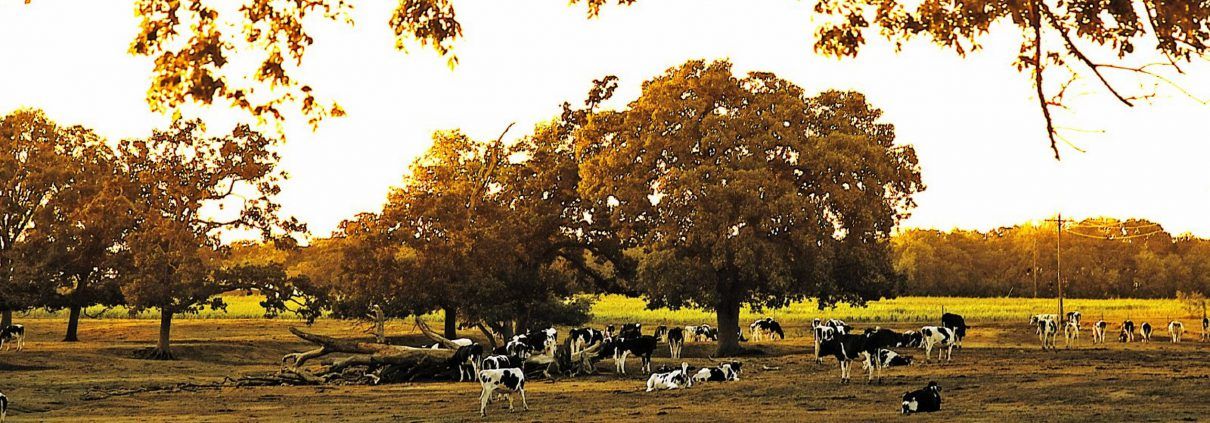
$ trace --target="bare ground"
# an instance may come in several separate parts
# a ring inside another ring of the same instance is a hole
[[[899,396],[935,380],[943,387],[944,411],[912,419],[976,421],[1154,421],[1202,420],[1210,418],[1210,370],[1207,366],[1210,344],[1196,342],[1197,333],[1187,333],[1185,343],[1174,345],[1158,339],[1149,344],[1111,342],[1103,347],[1091,347],[1087,330],[1077,349],[1041,352],[1030,326],[982,325],[972,331],[964,349],[955,351],[953,362],[890,369],[881,385],[867,385],[857,363],[851,385],[840,385],[838,368],[832,358],[817,366],[809,352],[811,338],[793,337],[786,341],[750,344],[765,355],[743,358],[745,371],[739,382],[698,385],[686,390],[645,393],[637,358],[628,363],[629,376],[613,375],[610,361],[600,363],[598,375],[554,382],[532,381],[528,384],[529,412],[508,412],[500,402],[491,406],[487,420],[477,416],[479,386],[473,383],[435,382],[378,386],[172,388],[182,383],[204,385],[220,382],[224,377],[274,372],[283,353],[305,350],[307,346],[285,330],[298,322],[262,320],[179,320],[174,326],[176,361],[160,362],[132,359],[132,352],[153,340],[157,322],[150,320],[111,320],[82,322],[80,343],[62,343],[63,321],[39,319],[23,321],[30,335],[24,352],[0,351],[0,388],[13,402],[8,416],[14,421],[440,421],[618,421],[865,421],[898,418]],[[690,343],[684,352],[691,365],[706,366],[711,345]],[[347,322],[323,321],[309,330],[339,336],[356,334]],[[398,343],[419,345],[423,338],[411,334],[393,340]],[[672,363],[662,345],[655,365]],[[140,388],[148,391],[107,396]],[[921,360],[923,351],[906,351]]]

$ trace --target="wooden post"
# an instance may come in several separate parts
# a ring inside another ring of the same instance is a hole
[[[1058,317],[1061,325],[1065,323],[1064,302],[1063,285],[1061,275],[1061,243],[1062,229],[1064,221],[1060,212],[1057,219],[1056,255],[1056,272],[1058,296]]]

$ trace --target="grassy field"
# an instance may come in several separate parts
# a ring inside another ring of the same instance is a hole
[[[967,319],[989,322],[1024,322],[1032,313],[1056,313],[1055,299],[923,297],[903,297],[894,299],[870,302],[864,308],[845,305],[820,311],[814,301],[796,303],[787,308],[758,312],[744,309],[740,321],[750,321],[763,316],[772,316],[790,327],[804,326],[817,317],[837,318],[855,322],[907,322],[916,323],[937,321],[943,310],[964,315]],[[1065,301],[1066,311],[1079,310],[1083,312],[1086,320],[1094,321],[1103,315],[1112,323],[1126,318],[1167,322],[1172,319],[1197,320],[1201,318],[1201,311],[1187,308],[1181,301],[1170,299],[1069,299]],[[647,310],[642,299],[611,295],[599,296],[592,310],[593,322],[604,323],[639,322],[683,325],[688,324],[715,323],[714,313],[693,309],[669,310]],[[265,315],[258,296],[228,295],[223,298],[229,304],[226,311],[206,310],[194,315],[184,315],[183,319],[255,319]],[[95,308],[89,310],[89,314],[109,319],[158,319],[158,311],[147,311],[131,316],[126,308],[105,309]],[[51,312],[38,310],[21,315],[26,318],[65,318],[65,311]],[[288,321],[298,317],[288,313],[281,317]]]
[[[921,364],[888,370],[883,384],[866,385],[859,365],[854,366],[854,383],[841,386],[834,359],[817,366],[809,353],[811,338],[795,336],[783,341],[744,344],[762,354],[744,358],[744,372],[739,382],[700,384],[690,389],[643,393],[645,378],[632,358],[628,375],[613,374],[610,361],[599,362],[596,375],[526,384],[531,411],[510,413],[498,401],[484,420],[477,415],[479,387],[474,383],[420,382],[380,386],[326,386],[216,387],[225,377],[276,372],[283,354],[312,348],[286,332],[299,321],[252,319],[184,319],[174,325],[176,361],[157,362],[132,359],[132,352],[151,343],[157,322],[145,319],[115,319],[84,322],[79,343],[61,343],[63,319],[22,319],[30,335],[25,352],[0,351],[0,390],[10,397],[9,422],[136,421],[140,422],[315,421],[364,422],[393,421],[651,421],[664,423],[686,421],[878,421],[896,418],[901,395],[936,380],[943,388],[943,411],[914,418],[929,421],[1194,421],[1210,415],[1205,386],[1210,370],[1204,363],[1210,344],[1196,342],[1197,331],[1191,329],[1182,345],[1163,342],[1091,345],[1086,335],[1072,350],[1041,352],[1031,329],[1023,324],[970,319],[976,327],[950,363]],[[325,319],[306,330],[341,337],[361,337],[348,321]],[[393,342],[412,346],[429,342],[398,320],[387,327]],[[709,366],[712,343],[689,343],[685,349],[685,361],[695,366]],[[676,364],[662,345],[655,355],[655,365]],[[917,326],[911,322],[882,325],[899,330]],[[922,359],[923,352],[907,349],[900,352]],[[460,335],[479,337],[470,330]]]

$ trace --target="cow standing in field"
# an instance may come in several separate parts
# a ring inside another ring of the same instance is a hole
[[[779,339],[785,339],[785,334],[780,324],[770,317],[755,321],[750,326],[751,340],[755,342],[764,339],[773,340],[775,335]]]
[[[597,358],[602,359],[609,357],[613,358],[615,366],[615,371],[620,374],[625,374],[625,362],[629,355],[633,354],[641,359],[642,369],[645,373],[651,373],[651,358],[655,350],[658,343],[655,337],[648,335],[643,335],[632,338],[617,338],[607,341],[603,348],[599,352]]]
[[[820,343],[820,354],[835,356],[841,369],[841,383],[848,383],[851,378],[851,364],[853,360],[859,359],[872,365],[867,367],[867,382],[872,383],[876,371],[881,384],[881,362],[870,358],[878,356],[878,350],[898,346],[903,339],[891,330],[878,329],[867,331],[861,335],[847,334],[837,334],[831,339]]]
[[[956,338],[956,347],[960,350],[962,347],[962,341],[966,335],[966,331],[968,327],[965,322],[963,316],[952,313],[943,313],[941,320],[942,327],[953,330]]]
[[[459,382],[466,380],[475,380],[484,354],[484,350],[481,344],[474,343],[470,345],[460,347],[450,359],[448,363],[449,367],[456,367],[459,371]]]
[[[1135,330],[1135,323],[1131,320],[1125,320],[1122,325],[1119,337],[1119,341],[1127,343],[1133,342],[1135,338],[1134,334]]]
[[[486,417],[486,407],[493,393],[500,390],[509,401],[509,410],[513,411],[513,402],[511,394],[515,392],[520,394],[523,404],[524,410],[529,411],[525,395],[525,374],[520,368],[506,368],[504,369],[487,369],[480,372],[479,377],[482,387],[480,402],[481,406],[480,411],[482,416]]]
[[[683,328],[678,327],[674,327],[668,330],[667,339],[670,351],[670,357],[676,359],[680,359],[685,340],[685,332]]]
[[[570,352],[574,355],[587,348],[597,344],[603,342],[605,338],[604,332],[590,328],[577,328],[569,331],[570,348]]]
[[[1066,313],[1066,320],[1075,322],[1078,327],[1081,322],[1082,314],[1080,311],[1074,311]]]
[[[1030,317],[1030,325],[1035,327],[1037,330],[1037,334],[1041,335],[1041,322],[1046,321],[1057,321],[1057,316],[1054,314],[1035,314]]]
[[[1183,323],[1179,321],[1174,320],[1169,323],[1168,327],[1168,331],[1170,335],[1172,343],[1180,343],[1183,335],[1184,329]]]
[[[1052,350],[1056,349],[1056,341],[1058,330],[1058,324],[1056,320],[1046,319],[1037,320],[1037,332],[1041,341],[1043,350],[1051,349]]]
[[[654,335],[657,339],[657,341],[662,342],[667,342],[668,327],[665,325],[659,325],[656,329]]]
[[[25,329],[23,325],[19,324],[13,324],[0,330],[0,348],[5,350],[14,349],[17,351],[22,351],[24,347]]]
[[[1069,320],[1064,324],[1064,328],[1063,330],[1065,338],[1065,348],[1071,348],[1072,344],[1080,338],[1080,328],[1077,320]]]
[[[1140,328],[1141,338],[1141,342],[1148,342],[1151,340],[1151,336],[1153,332],[1153,327],[1147,322],[1143,322]]]
[[[948,328],[933,326],[925,326],[920,331],[926,353],[926,362],[931,360],[931,352],[933,348],[938,346],[944,348],[946,353],[946,361],[951,361],[952,357],[952,351],[957,342],[955,332]],[[941,361],[941,350],[938,350],[938,360]]]
[[[1107,327],[1107,322],[1102,319],[1097,321],[1092,327],[1093,335],[1093,344],[1099,344],[1097,343],[1103,344],[1105,341],[1105,335]]]
[[[814,342],[814,347],[817,364],[822,364],[824,354],[821,353],[821,343],[832,339],[841,334],[848,334],[851,327],[846,324],[842,321],[837,319],[829,319],[826,321],[817,318],[813,320],[812,327]]]
[[[618,333],[617,338],[636,338],[642,335],[642,323],[627,323],[622,325],[621,329]]]

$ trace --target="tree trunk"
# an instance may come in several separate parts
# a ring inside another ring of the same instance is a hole
[[[457,313],[456,308],[450,307],[444,307],[444,336],[449,339],[454,339],[458,338],[457,331]]]
[[[13,311],[10,309],[4,309],[0,311],[0,328],[5,328],[12,325],[13,317]]]
[[[69,318],[64,342],[78,342],[78,328],[82,307],[78,305],[72,305],[70,308]]]
[[[724,294],[724,298],[719,301],[716,312],[718,328],[718,345],[715,354],[716,357],[726,357],[738,355],[742,350],[739,343],[739,325],[740,305],[737,299]]]

